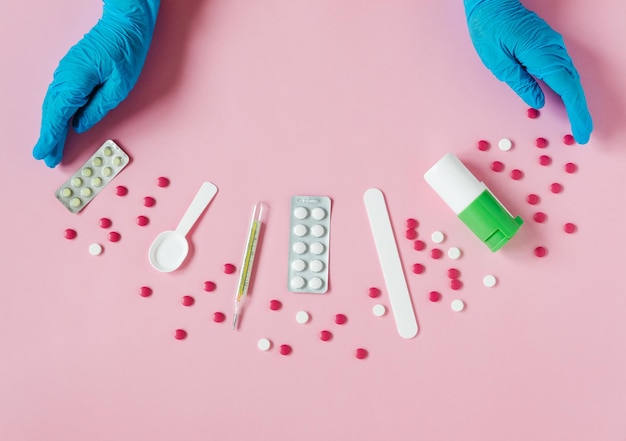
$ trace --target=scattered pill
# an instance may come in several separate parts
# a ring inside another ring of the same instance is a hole
[[[547,216],[545,213],[541,212],[536,212],[533,216],[534,221],[538,223],[543,223],[546,221],[547,217]]]
[[[443,252],[439,249],[437,248],[433,248],[431,251],[430,256],[431,254],[431,258],[435,259],[439,259],[443,256]]]
[[[99,225],[100,227],[105,229],[111,227],[112,223],[112,221],[108,218],[104,218],[99,219]]]
[[[214,282],[210,281],[205,281],[204,284],[204,290],[208,292],[211,292],[215,290],[216,289],[216,285]]]
[[[412,265],[412,272],[415,274],[422,274],[425,270],[425,266],[419,263],[417,263]]]
[[[195,302],[195,301],[194,297],[187,295],[186,295],[181,298],[181,303],[185,306],[192,306]]]
[[[540,201],[540,199],[538,195],[534,194],[529,194],[526,199],[529,204],[534,205],[538,204]]]
[[[571,174],[576,172],[578,168],[576,164],[571,162],[567,162],[564,167],[566,172]]]
[[[425,242],[421,240],[415,240],[413,244],[413,248],[418,251],[424,250],[426,246]]]
[[[450,287],[451,289],[456,291],[461,289],[463,285],[461,281],[458,279],[453,279],[451,280],[450,281]]]
[[[137,225],[141,226],[145,226],[148,225],[149,221],[149,218],[145,216],[141,215],[137,217],[136,221]]]
[[[459,299],[456,299],[451,302],[451,309],[456,312],[461,312],[465,307],[465,305],[463,301]]]
[[[320,333],[320,340],[324,341],[328,341],[332,339],[332,335],[333,336],[331,332],[327,330],[322,330]]]
[[[221,323],[225,321],[226,317],[224,313],[220,312],[214,312],[213,317],[213,321],[216,323]]]
[[[292,352],[292,347],[286,344],[282,344],[280,347],[280,354],[285,356],[291,354]]]
[[[347,321],[347,316],[343,314],[336,314],[335,317],[335,323],[341,325],[346,323]]]
[[[534,253],[536,257],[543,257],[547,254],[547,250],[545,247],[539,246],[534,249]]]
[[[558,183],[553,183],[550,185],[550,189],[552,193],[557,194],[562,192],[563,191],[563,187],[562,184]]]
[[[407,229],[414,229],[418,227],[418,222],[416,219],[412,218],[408,218],[405,222],[405,225]]]
[[[417,238],[418,236],[418,234],[416,230],[412,229],[407,229],[405,232],[405,238],[411,240],[413,240]]]
[[[384,305],[380,304],[375,304],[372,310],[373,314],[377,317],[381,317],[385,315],[386,313],[386,308]]]
[[[164,177],[159,177],[157,180],[157,185],[162,188],[165,187],[169,186],[170,182],[170,181],[168,178]]]
[[[447,274],[450,279],[457,279],[459,278],[461,274],[459,270],[455,268],[450,268],[449,270],[448,268]]]
[[[368,355],[368,351],[365,349],[361,348],[357,348],[355,351],[355,357],[358,359],[365,359]]]
[[[495,276],[490,274],[483,276],[483,285],[490,288],[495,286],[497,282],[497,280]]]
[[[257,346],[259,350],[264,351],[268,351],[271,347],[271,342],[269,339],[265,338],[262,338],[258,340]]]
[[[499,139],[498,146],[501,151],[509,151],[513,146],[513,144],[511,140],[507,138],[504,138],[500,140]]]
[[[99,255],[103,252],[103,248],[100,244],[96,243],[92,243],[89,247],[89,253],[94,256]]]
[[[281,309],[282,307],[282,303],[278,300],[274,299],[269,302],[269,306],[270,310],[276,311]]]
[[[493,161],[491,165],[491,169],[495,172],[500,172],[504,170],[504,168],[505,168],[503,163],[499,161]]]
[[[156,200],[153,197],[147,196],[143,198],[143,205],[147,207],[152,207],[156,204]]]
[[[376,298],[380,296],[381,294],[381,290],[378,288],[374,287],[370,287],[368,293],[369,297],[372,298]]]
[[[108,240],[111,242],[118,242],[121,238],[121,237],[120,233],[112,231],[108,235]]]
[[[518,169],[515,169],[511,171],[510,175],[513,180],[519,180],[523,178],[523,173],[522,171]]]
[[[431,291],[429,294],[429,300],[432,302],[437,302],[441,299],[441,295],[439,292],[435,291]]]
[[[431,239],[434,243],[439,244],[445,241],[445,235],[443,232],[439,231],[434,231],[431,235]]]
[[[226,263],[223,267],[223,272],[226,274],[231,274],[235,272],[236,270],[236,266],[230,263]]]
[[[548,146],[548,142],[547,139],[542,137],[538,137],[535,141],[535,146],[539,148],[545,148]]]
[[[529,108],[527,111],[527,114],[528,118],[533,119],[539,117],[540,113],[541,112],[537,109],[533,108]]]
[[[477,144],[477,146],[478,150],[482,151],[486,151],[489,149],[490,145],[488,141],[484,140],[479,140]]]
[[[460,258],[462,254],[460,248],[456,247],[450,247],[447,253],[449,258],[453,260],[456,260]]]
[[[296,319],[297,323],[301,324],[305,324],[309,322],[310,318],[310,316],[308,312],[304,311],[298,311],[296,315]]]
[[[575,141],[574,137],[570,134],[566,134],[563,138],[563,140],[564,144],[568,145],[572,145],[576,142]]]
[[[143,286],[139,288],[139,293],[141,297],[147,297],[151,296],[153,292],[151,288],[147,286]]]
[[[69,229],[65,229],[64,233],[64,237],[69,240],[71,240],[77,237],[77,232],[73,229],[67,228]]]
[[[116,194],[119,196],[125,196],[128,194],[128,190],[127,187],[120,185],[116,187]]]
[[[174,334],[174,338],[178,340],[182,340],[186,338],[188,334],[187,333],[185,330],[181,329],[177,329]]]
[[[577,227],[575,224],[571,223],[566,223],[564,226],[564,231],[569,234],[576,232],[577,228]]]
[[[542,155],[539,157],[539,161],[540,165],[545,166],[547,166],[551,164],[552,163],[552,159],[550,156],[546,155]]]

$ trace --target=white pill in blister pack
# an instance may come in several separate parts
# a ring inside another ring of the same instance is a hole
[[[82,210],[129,162],[129,157],[113,140],[107,140],[83,165],[80,169],[73,174],[56,192],[57,199],[72,213],[76,213]]]
[[[289,253],[288,288],[290,292],[305,293],[325,293],[328,289],[328,267],[331,200],[326,196],[294,196],[291,200],[291,211]]]

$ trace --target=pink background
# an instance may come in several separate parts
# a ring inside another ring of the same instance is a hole
[[[588,146],[565,146],[560,139],[570,131],[562,105],[551,93],[539,119],[526,118],[526,106],[481,64],[468,37],[461,1],[329,1],[164,0],[145,70],[130,97],[89,133],[69,136],[65,163],[52,171],[30,156],[38,135],[43,97],[59,59],[99,18],[102,4],[98,0],[6,1],[0,16],[2,143],[0,225],[4,234],[0,256],[0,438],[4,441],[55,440],[357,439],[364,440],[626,440],[626,298],[623,279],[626,108],[625,4],[621,1],[524,1],[562,34],[581,74],[596,127]],[[448,151],[456,152],[513,212],[527,220],[520,233],[502,251],[493,254],[461,224],[421,178],[427,168]],[[297,194],[329,195],[333,201],[331,236],[331,291],[323,296],[292,294],[286,290],[289,198]],[[411,341],[398,337],[392,315],[376,318],[370,310],[377,301],[389,306],[385,291],[378,301],[368,297],[368,287],[385,288],[361,198],[370,186],[384,190],[421,330]],[[70,214],[54,197],[55,190],[109,137],[117,141],[134,160],[80,215]],[[195,250],[184,268],[168,275],[155,272],[147,261],[147,248],[159,231],[174,228],[202,181],[214,181],[220,191],[190,236]],[[224,262],[239,265],[252,205],[261,200],[271,207],[241,330],[230,331],[236,276],[222,273]],[[419,219],[419,233],[431,249],[430,232],[439,229],[464,252],[461,261],[433,260],[403,237],[405,219]],[[97,219],[109,216],[123,240],[110,244]],[[446,270],[458,267],[464,287],[455,293],[448,287]],[[502,136],[512,138],[515,148],[501,153],[495,145]],[[106,252],[95,258],[86,252],[90,242],[102,243]],[[496,274],[499,285],[491,290],[481,285],[486,273]],[[449,309],[452,298],[462,298],[468,306],[461,314]],[[300,309],[311,313],[311,323],[300,325],[293,319]],[[268,353],[255,348],[261,336],[275,343]],[[502,161],[507,169],[499,175],[488,168],[493,159]],[[531,253],[537,244],[547,247],[549,254],[540,260]],[[533,146],[538,135],[551,141],[545,152]],[[571,160],[580,166],[576,174],[565,174],[562,166]],[[564,193],[552,195],[547,187],[554,181],[564,184]],[[546,168],[537,164],[539,154],[549,154],[554,162]],[[575,222],[579,230],[570,236],[562,231],[564,222]],[[524,201],[531,191],[543,199],[535,208]],[[474,148],[481,137],[492,142],[488,153]],[[536,209],[549,215],[544,225],[531,220]],[[65,228],[75,228],[79,236],[71,242],[62,237]],[[317,337],[324,328],[334,333],[333,341],[323,342]],[[149,195],[158,199],[155,208],[144,208],[142,198]],[[225,324],[211,321],[215,310],[228,314]],[[295,349],[288,358],[277,353],[283,342]],[[169,189],[155,186],[159,175],[171,178]],[[189,331],[186,341],[172,338],[177,327]],[[147,228],[134,224],[140,213],[151,218]],[[370,351],[365,361],[353,357],[358,346]],[[350,318],[343,327],[333,323],[336,312]],[[428,301],[431,289],[444,295],[439,304]],[[183,294],[196,297],[192,308],[180,304]],[[424,263],[425,274],[411,274],[412,263]],[[515,167],[526,175],[518,182],[507,175]],[[115,184],[131,190],[124,199],[115,195]],[[148,299],[137,294],[143,284],[155,291]],[[215,293],[202,290],[206,279],[218,284]],[[282,300],[280,312],[268,309],[270,299]]]

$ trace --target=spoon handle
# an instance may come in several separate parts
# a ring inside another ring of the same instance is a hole
[[[176,231],[183,236],[186,236],[191,228],[195,223],[216,194],[218,190],[214,184],[210,182],[204,182],[176,228]]]

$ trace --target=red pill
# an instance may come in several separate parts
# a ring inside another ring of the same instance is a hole
[[[566,172],[571,174],[576,172],[578,168],[576,164],[574,163],[569,162],[565,164],[565,168],[564,166]]]
[[[433,248],[431,251],[430,256],[431,254],[431,258],[435,259],[439,259],[443,256],[443,252],[439,249],[437,248]]]
[[[147,207],[152,207],[156,204],[156,200],[152,197],[148,196],[143,198],[143,205]]]
[[[324,341],[328,341],[332,339],[332,335],[333,336],[331,332],[327,330],[324,330],[320,332],[320,340]]]
[[[164,177],[159,177],[157,180],[157,185],[160,187],[165,187],[169,186],[170,182],[170,181],[168,178]]]
[[[274,300],[276,299],[269,301],[269,308],[274,311],[280,310],[282,307],[282,303],[278,300]]]
[[[559,183],[552,183],[550,187],[551,192],[557,194],[562,192],[563,190],[563,186]]]
[[[462,282],[458,279],[452,279],[450,282],[450,288],[453,290],[458,290],[462,288]]]
[[[139,291],[140,296],[143,297],[147,297],[151,296],[153,292],[151,288],[146,286],[142,286]]]
[[[405,223],[407,229],[414,229],[418,227],[418,222],[416,219],[412,218],[408,218]]]
[[[217,323],[219,323],[224,322],[224,321],[226,318],[225,314],[221,312],[215,312],[213,315],[213,321]]]
[[[362,348],[358,348],[355,352],[355,357],[358,359],[364,359],[368,356],[368,352],[367,350]]]
[[[194,297],[187,295],[186,295],[181,298],[181,303],[185,306],[192,306],[195,302],[195,301]]]
[[[416,240],[415,242],[414,240],[413,248],[418,251],[424,250],[426,246],[425,242],[421,240]]]
[[[368,294],[370,298],[376,298],[380,296],[381,295],[381,291],[380,289],[375,287],[371,287],[370,289],[369,287],[369,294]]]
[[[413,265],[412,268],[413,273],[418,274],[422,274],[425,270],[425,269],[424,265],[417,263]]]
[[[511,178],[515,180],[519,180],[523,178],[523,173],[522,171],[518,169],[513,169],[510,174]]]
[[[538,137],[537,139],[536,137],[535,143],[536,147],[540,148],[544,148],[547,147],[548,143],[547,139],[546,139],[542,137]]]
[[[175,339],[180,340],[182,340],[186,338],[187,337],[187,333],[185,330],[181,329],[177,329],[174,334]]]
[[[495,172],[500,172],[504,170],[504,168],[505,168],[503,163],[499,161],[493,161],[491,165],[491,169]]]
[[[535,205],[539,203],[540,201],[540,199],[538,195],[534,194],[529,194],[527,197],[527,202],[532,205]]]
[[[405,232],[405,238],[412,240],[416,239],[418,235],[417,231],[413,229],[407,229]]]
[[[230,263],[226,263],[228,264],[224,264],[223,271],[227,274],[231,274],[235,272],[236,270],[236,266]]]
[[[112,223],[111,219],[105,218],[104,217],[99,220],[99,225],[100,227],[105,229],[111,227]]]
[[[571,223],[566,223],[564,226],[564,231],[569,234],[576,232],[577,228],[577,227],[575,224]]]
[[[527,114],[528,118],[533,119],[537,118],[540,114],[540,110],[534,108],[530,108],[527,110]]]
[[[533,216],[534,221],[538,223],[543,223],[546,221],[547,217],[545,213],[541,212],[536,212]]]
[[[429,294],[429,300],[432,302],[437,302],[441,299],[441,295],[439,292],[435,291],[431,291]]]
[[[116,194],[119,196],[125,196],[128,194],[128,190],[127,187],[120,185],[116,187]]]
[[[539,161],[540,165],[545,166],[547,166],[551,164],[552,163],[552,159],[550,156],[546,155],[542,155],[539,157]]]
[[[214,282],[210,281],[205,281],[204,284],[204,290],[208,292],[211,292],[215,290],[216,289],[216,285]]]
[[[450,268],[447,273],[449,278],[452,279],[458,279],[460,276],[460,272],[458,269],[454,268]]]
[[[534,249],[534,253],[536,257],[543,257],[547,254],[547,250],[545,247],[539,246]]]
[[[77,237],[77,232],[73,229],[69,229],[69,228],[64,231],[64,237],[69,240],[71,240]]]
[[[136,221],[137,225],[141,226],[145,226],[148,225],[150,219],[145,216],[141,215],[137,217]]]
[[[110,232],[108,235],[108,240],[111,242],[118,242],[121,238],[121,237],[120,233],[116,232]]]
[[[286,344],[282,344],[284,345],[280,345],[280,349],[279,350],[281,355],[288,355],[292,353],[292,347]]]
[[[347,321],[347,316],[343,314],[336,314],[335,319],[335,323],[341,325],[346,323]]]
[[[486,151],[489,149],[490,145],[488,141],[484,140],[480,140],[479,142],[478,140],[477,146],[478,150],[482,151]]]
[[[568,145],[572,145],[576,142],[575,141],[574,137],[570,134],[566,134],[563,138],[563,140],[564,144]]]

